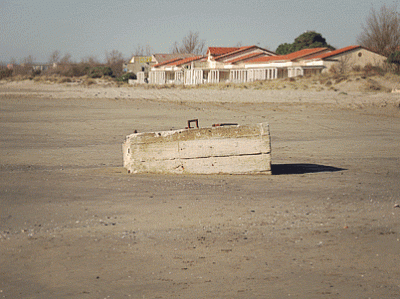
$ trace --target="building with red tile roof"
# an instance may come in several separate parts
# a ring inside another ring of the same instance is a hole
[[[319,66],[311,69],[306,69],[300,65],[302,65],[301,61],[305,59],[309,58],[322,53],[326,53],[330,51],[328,48],[313,48],[309,49],[305,49],[301,50],[288,54],[284,55],[280,55],[265,57],[259,57],[249,60],[244,63],[244,68],[251,69],[270,68],[274,69],[274,74],[271,76],[284,77],[292,77],[300,75],[304,75],[307,73],[311,73],[320,72],[323,68]]]
[[[293,77],[294,76],[312,74],[329,71],[333,67],[347,68],[347,70],[357,67],[364,68],[367,64],[376,65],[382,65],[387,58],[360,46],[356,45],[357,46],[350,46],[332,51],[327,48],[321,48],[305,49],[285,55],[280,55],[268,57],[259,57],[246,61],[245,68],[262,68],[275,67],[279,69],[283,76]]]
[[[254,53],[263,53],[265,57],[266,56],[272,56],[276,55],[274,52],[261,48],[257,46],[253,45],[254,46],[246,46],[237,48],[219,55],[211,58],[212,59],[219,62],[226,62],[230,60],[231,60]],[[209,54],[209,58],[210,60],[210,56]]]
[[[158,64],[160,67],[164,62],[174,60],[186,58],[196,56],[193,54],[184,54],[178,53],[176,54],[155,54],[147,56],[139,55],[134,55],[128,62],[123,64],[123,69],[127,72],[131,72],[137,75],[140,73],[145,73],[140,76],[143,79],[148,77],[148,73],[151,69],[151,67]],[[140,83],[145,83],[142,79]]]
[[[186,72],[189,71],[194,72],[195,68],[199,69],[199,63],[208,61],[206,56],[191,56],[193,57],[181,58],[176,58],[162,62],[153,66],[152,70],[149,74],[150,83],[157,84],[163,84],[167,83],[178,84],[185,84],[189,82],[188,84],[192,84],[192,78],[194,75]],[[201,79],[198,74],[196,80],[203,82],[201,80],[203,76],[201,72]],[[190,78],[188,77],[190,74]]]
[[[325,59],[331,57],[357,49],[363,48],[361,46],[355,45],[354,46],[350,46],[343,48],[335,50],[312,57],[314,59]]]
[[[328,48],[313,48],[311,49],[305,49],[288,54],[284,55],[280,55],[265,57],[258,57],[248,61],[246,62],[250,63],[255,63],[277,61],[295,61],[301,59],[306,59],[322,53],[326,53],[330,51]]]
[[[304,62],[309,65],[323,64],[326,70],[330,70],[329,69],[335,66],[348,70],[358,68],[362,68],[368,65],[382,66],[386,62],[387,58],[386,57],[368,49],[359,45],[353,45],[339,49],[311,57],[308,58],[309,62]]]
[[[257,46],[248,46],[244,47],[209,47],[206,56],[195,56],[183,58],[175,58],[153,65],[150,83],[159,84],[171,83],[178,84],[196,84],[226,82],[249,82],[257,80],[269,80],[279,78],[301,76],[324,72],[335,66],[346,64],[350,67],[358,66],[363,67],[368,64],[377,65],[383,64],[387,58],[360,46],[351,46],[332,51],[328,48],[317,48],[305,49],[284,55],[277,55],[272,52]]]

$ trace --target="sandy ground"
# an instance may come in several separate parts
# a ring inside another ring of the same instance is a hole
[[[400,94],[321,91],[231,89],[227,90],[199,89],[160,89],[84,87],[63,85],[35,84],[31,82],[1,82],[0,87],[0,298],[400,298],[400,209],[394,206],[400,203]],[[273,175],[208,176],[130,175],[122,167],[121,142],[136,129],[140,132],[185,127],[187,119],[199,118],[200,127],[222,122],[245,124],[268,122],[271,128]]]

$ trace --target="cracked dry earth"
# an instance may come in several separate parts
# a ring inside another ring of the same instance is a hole
[[[400,209],[394,206],[400,202],[400,112],[371,111],[367,109],[347,109],[332,105],[299,103],[291,105],[277,101],[250,103],[221,102],[225,95],[220,91],[220,102],[180,102],[154,99],[56,98],[28,93],[2,93],[0,87],[0,298],[400,298]],[[202,127],[217,122],[254,123],[269,121],[271,131],[273,175],[206,176],[202,175],[130,175],[122,167],[121,142],[136,129],[140,132],[184,127],[188,119],[198,118]],[[238,91],[244,98],[247,91]]]

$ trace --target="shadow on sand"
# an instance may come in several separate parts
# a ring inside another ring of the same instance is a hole
[[[271,166],[273,175],[278,175],[301,174],[312,173],[323,172],[333,172],[342,171],[346,170],[346,169],[329,166],[314,164],[272,164]]]

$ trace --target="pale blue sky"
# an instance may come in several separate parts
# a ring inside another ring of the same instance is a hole
[[[181,0],[130,0],[0,0],[0,62],[8,62],[12,57],[18,61],[31,54],[37,62],[46,62],[53,51],[58,49],[63,54],[69,53],[76,62],[85,57],[94,56],[103,61],[106,52],[114,49],[122,52],[125,57],[129,57],[139,45],[150,45],[155,53],[169,53],[174,41],[180,41],[190,31],[199,32],[201,39],[206,40],[206,46],[235,46],[239,41],[243,45],[257,44],[275,51],[278,45],[285,42],[292,43],[295,38],[307,30],[314,30],[322,34],[331,45],[338,48],[355,44],[362,25],[373,6],[377,10],[384,4],[391,5],[400,1],[370,0],[300,0],[296,1],[282,0],[205,0],[201,1]]]

